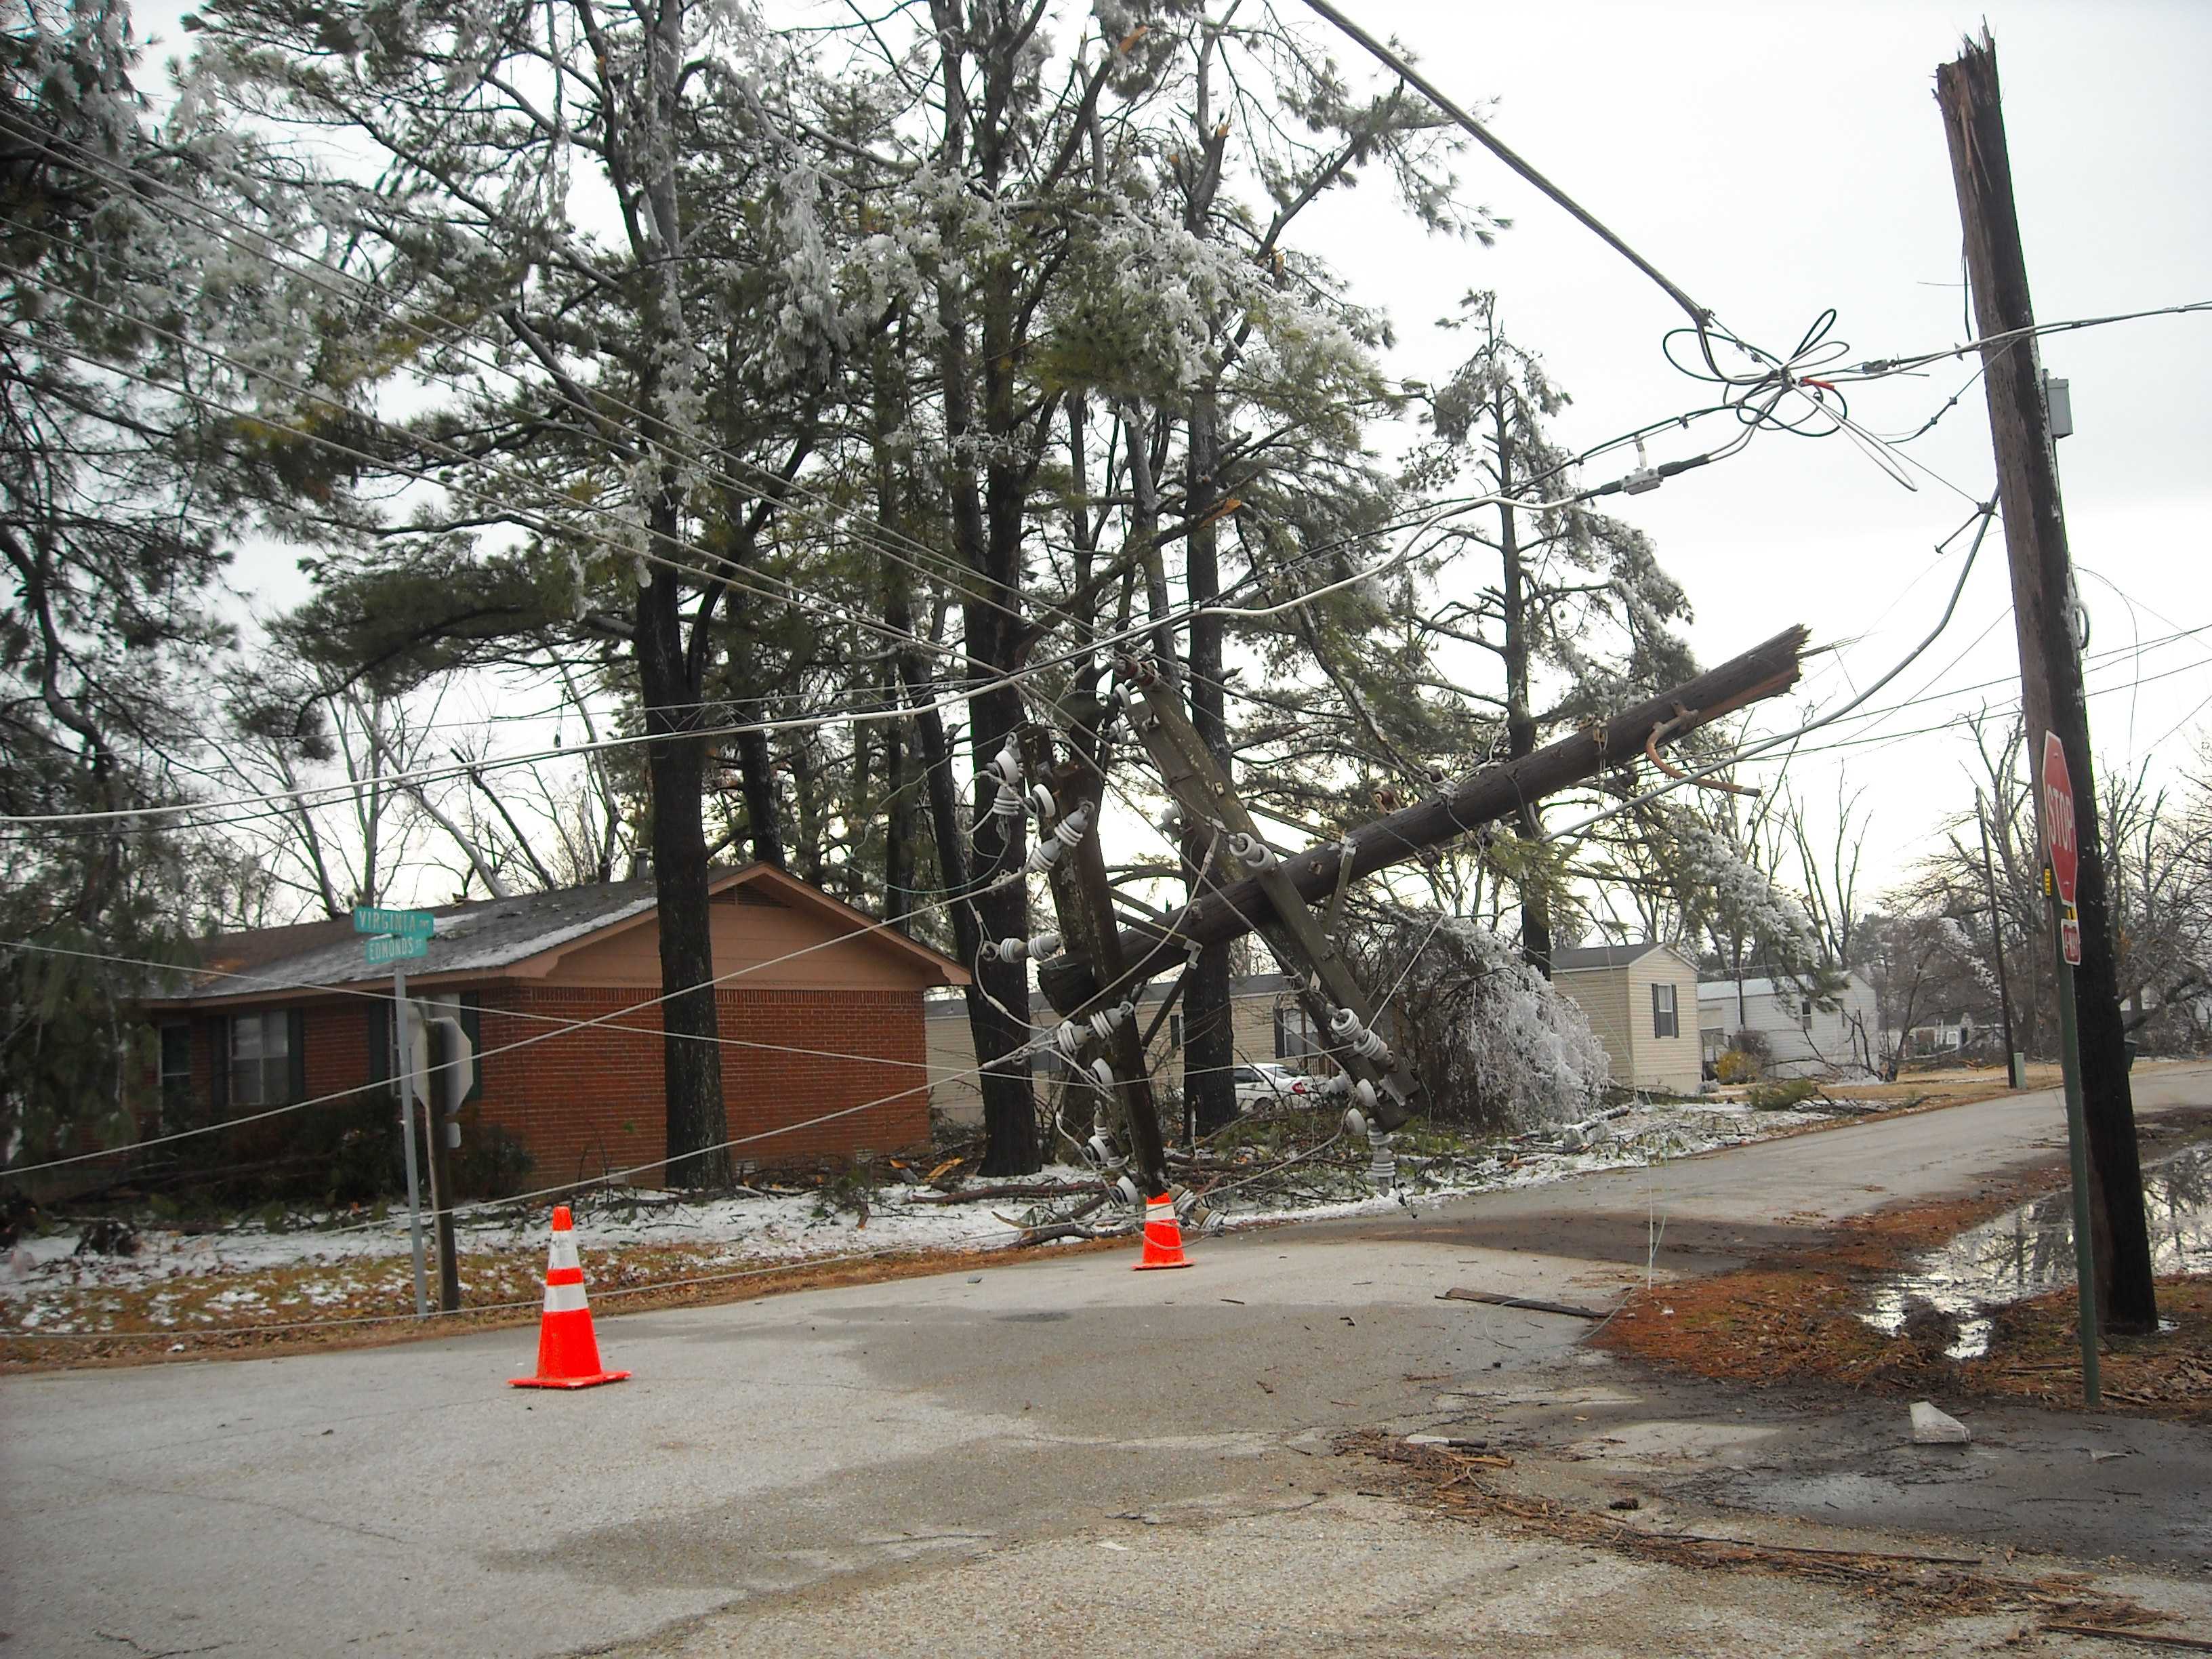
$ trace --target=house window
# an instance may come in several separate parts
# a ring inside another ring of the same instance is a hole
[[[235,1111],[285,1104],[300,1097],[297,1086],[299,1049],[296,1013],[291,1010],[234,1016],[230,1023],[228,1102]]]
[[[1297,1060],[1319,1056],[1324,1050],[1309,1011],[1301,1004],[1294,1003],[1278,1008],[1275,1016],[1275,1057],[1279,1060]]]
[[[191,1028],[186,1024],[163,1024],[160,1030],[160,1103],[165,1123],[182,1123],[190,1103],[191,1090]]]
[[[1678,988],[1671,983],[1654,983],[1652,987],[1653,1033],[1656,1038],[1674,1037],[1679,1036]]]
[[[1799,1013],[1799,1023],[1802,1032],[1808,1034],[1812,1031],[1814,1008],[1810,1000],[1807,999],[1801,1003]]]
[[[1183,1045],[1182,1015],[1179,1012],[1170,1013],[1170,1052],[1180,1052]]]

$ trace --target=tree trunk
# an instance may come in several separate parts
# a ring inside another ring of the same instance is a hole
[[[1233,1070],[1236,1062],[1230,949],[1225,943],[1202,949],[1194,963],[1185,991],[1185,1093],[1198,1133],[1202,1135],[1218,1130],[1237,1116]],[[1188,653],[1188,691],[1193,724],[1225,773],[1231,763],[1225,716],[1224,622],[1218,617],[1198,616],[1191,621]],[[1186,496],[1186,516],[1200,520],[1217,502],[1218,403],[1210,386],[1194,396],[1189,416]],[[1207,605],[1218,598],[1218,531],[1209,523],[1194,529],[1187,541],[1187,592],[1193,606]],[[1185,859],[1194,867],[1212,848],[1215,859],[1203,868],[1191,867],[1185,882],[1191,898],[1218,883],[1221,850],[1204,825],[1192,824],[1185,838]]]
[[[1506,679],[1508,759],[1518,759],[1534,752],[1537,730],[1532,706],[1526,579],[1519,550],[1516,512],[1510,505],[1499,505],[1504,599],[1504,659]],[[1522,946],[1527,961],[1547,981],[1552,975],[1553,940],[1548,892],[1540,880],[1533,888],[1524,877],[1521,902]],[[1493,404],[1498,493],[1510,494],[1513,487],[1513,447],[1503,395]],[[1541,842],[1543,832],[1540,804],[1533,800],[1522,806],[1516,827],[1531,842]]]
[[[635,648],[648,742],[647,758],[653,801],[652,837],[662,976],[667,1180],[673,1186],[712,1188],[728,1185],[730,1166],[724,1099],[708,902],[708,854],[702,817],[708,743],[697,734],[702,713],[693,654],[685,649],[679,576],[663,568],[638,592]]]
[[[774,777],[772,754],[767,732],[746,730],[738,734],[737,741],[742,789],[753,857],[757,861],[780,869],[786,867],[787,857],[778,825],[780,795]],[[740,683],[750,686],[754,681],[750,673]],[[769,705],[755,705],[763,714]]]

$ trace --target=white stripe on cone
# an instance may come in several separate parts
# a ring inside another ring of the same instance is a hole
[[[580,1284],[547,1285],[543,1311],[546,1314],[580,1312],[586,1310],[587,1304],[585,1286]]]

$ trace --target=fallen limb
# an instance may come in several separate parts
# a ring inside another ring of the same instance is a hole
[[[1601,1322],[1612,1317],[1609,1312],[1577,1305],[1548,1301],[1538,1298],[1516,1297],[1498,1292],[1454,1287],[1434,1298],[1466,1301],[1507,1308],[1571,1316]]]
[[[1096,1182],[1041,1182],[1009,1183],[947,1193],[925,1193],[914,1194],[908,1201],[916,1204],[945,1205],[1013,1199],[1040,1199],[1103,1194],[1103,1184]]]
[[[2108,1638],[2122,1639],[2212,1652],[2212,1640],[2123,1627],[2063,1623],[2046,1623],[2040,1626],[2043,1631]]]
[[[1024,1230],[1006,1248],[1012,1249],[1022,1249],[1063,1239],[1091,1240],[1119,1235],[1127,1230],[1120,1228],[1095,1229],[1079,1223],[1061,1222]]]
[[[1917,1553],[1807,1547],[1705,1534],[1644,1532],[1643,1535],[1711,1544],[1735,1546],[1757,1550],[1848,1560],[1859,1559],[1962,1566],[1980,1567],[1985,1565],[1982,1559],[1942,1556]]]

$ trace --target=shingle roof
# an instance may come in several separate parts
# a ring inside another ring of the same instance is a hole
[[[1653,940],[1640,943],[1581,947],[1554,951],[1552,962],[1555,972],[1617,967],[1630,964],[1653,952],[1668,947]]]
[[[424,955],[402,963],[410,976],[494,973],[654,911],[657,901],[654,880],[646,878],[431,908],[437,923]],[[200,944],[201,968],[185,989],[146,1001],[170,1001],[251,994],[264,981],[273,989],[343,985],[389,980],[394,964],[367,963],[362,938],[347,918],[213,937]],[[769,899],[777,889],[848,916],[857,927],[873,920],[794,878],[752,866],[716,873],[711,885],[717,893],[743,880]],[[878,935],[887,945],[939,957],[927,947],[888,930]],[[939,957],[954,974],[958,965]]]

